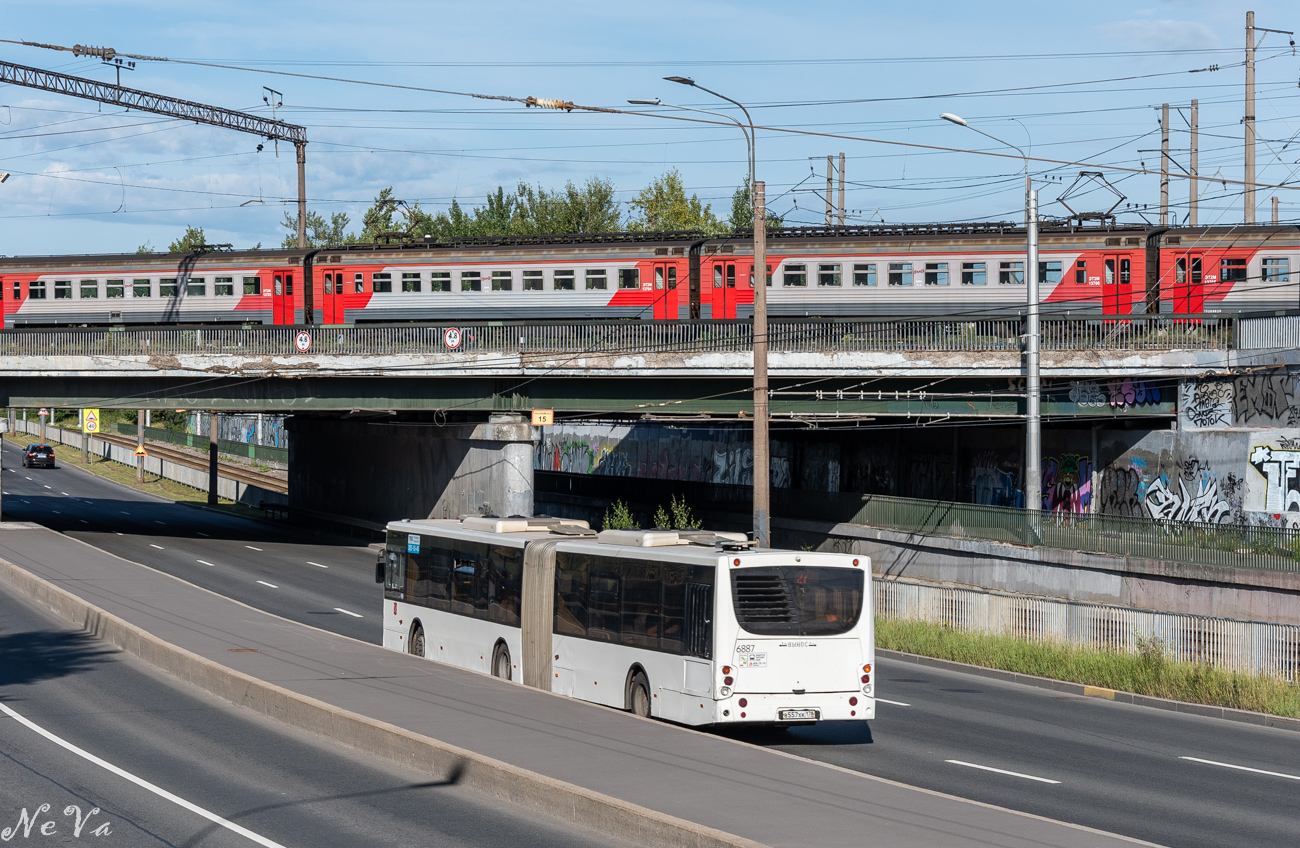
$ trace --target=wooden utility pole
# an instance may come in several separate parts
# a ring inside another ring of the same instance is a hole
[[[839,156],[838,191],[838,215],[837,224],[842,228],[845,224],[845,153],[840,151]]]
[[[1169,104],[1165,102],[1162,106],[1161,129],[1161,165],[1160,196],[1160,226],[1169,227]]]
[[[1245,128],[1244,175],[1244,223],[1249,224],[1255,223],[1255,157],[1256,139],[1255,118],[1255,40],[1254,11],[1246,11],[1246,57],[1245,64],[1246,90],[1244,124]]]
[[[1189,203],[1189,226],[1198,226],[1198,202],[1199,198],[1198,177],[1198,99],[1192,99],[1190,110],[1190,118]]]

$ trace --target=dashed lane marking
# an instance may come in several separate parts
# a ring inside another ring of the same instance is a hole
[[[1060,784],[1060,781],[1035,776],[991,767],[952,759],[944,761],[948,763],[981,770],[1049,784]]]
[[[250,545],[246,545],[243,547],[245,547],[252,550],[260,552],[263,552],[263,549],[261,548]]]
[[[875,698],[876,702],[884,703],[896,706],[905,707],[910,707],[911,705],[907,703],[900,702],[883,699],[879,698]]]
[[[164,547],[150,542],[150,546],[157,549],[162,550],[166,549]]]
[[[309,565],[325,569],[329,568],[327,565],[323,565],[312,561],[306,561],[308,565]]]
[[[278,586],[262,580],[255,581],[262,585],[277,589],[279,588]]]
[[[1295,780],[1300,780],[1300,776],[1248,767],[1193,757],[1187,756],[1182,756],[1179,759],[1243,771]]]
[[[334,608],[335,610],[348,616],[360,618],[365,616],[350,611],[342,608]]]
[[[200,564],[211,567],[215,567],[213,563],[202,560],[195,560]]]

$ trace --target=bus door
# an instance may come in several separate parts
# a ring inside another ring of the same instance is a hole
[[[1103,314],[1131,314],[1133,299],[1131,265],[1130,256],[1107,253],[1103,259],[1104,266],[1102,288]]]
[[[1175,258],[1173,296],[1173,312],[1177,314],[1203,313],[1204,292],[1203,283],[1203,255],[1189,253]]]
[[[322,270],[322,300],[321,307],[323,324],[329,325],[342,324],[346,323],[345,312],[345,272],[341,269],[327,268]]]
[[[677,319],[679,315],[677,295],[678,275],[677,263],[669,262],[655,262],[652,270],[653,280],[653,288],[654,318],[659,319]]]

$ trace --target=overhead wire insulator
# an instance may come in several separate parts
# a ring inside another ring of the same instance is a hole
[[[526,106],[562,110],[570,112],[575,108],[575,104],[571,101],[566,101],[543,98],[536,98],[531,96],[525,99]]]
[[[73,52],[75,56],[90,56],[100,58],[106,61],[110,61],[116,57],[116,52],[113,48],[101,47],[92,47],[78,44],[73,47]]]

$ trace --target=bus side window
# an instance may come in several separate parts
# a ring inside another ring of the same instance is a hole
[[[587,637],[604,641],[619,641],[621,630],[621,578],[616,569],[603,569],[599,571],[593,571],[590,577],[588,595],[588,609],[589,621],[587,631]]]
[[[499,546],[493,546],[490,553],[491,573],[488,594],[489,603],[488,618],[493,621],[519,627],[523,561],[521,549]]]
[[[558,552],[556,556],[556,592],[554,632],[558,634],[584,636],[587,631],[587,584],[588,568],[586,555]]]

